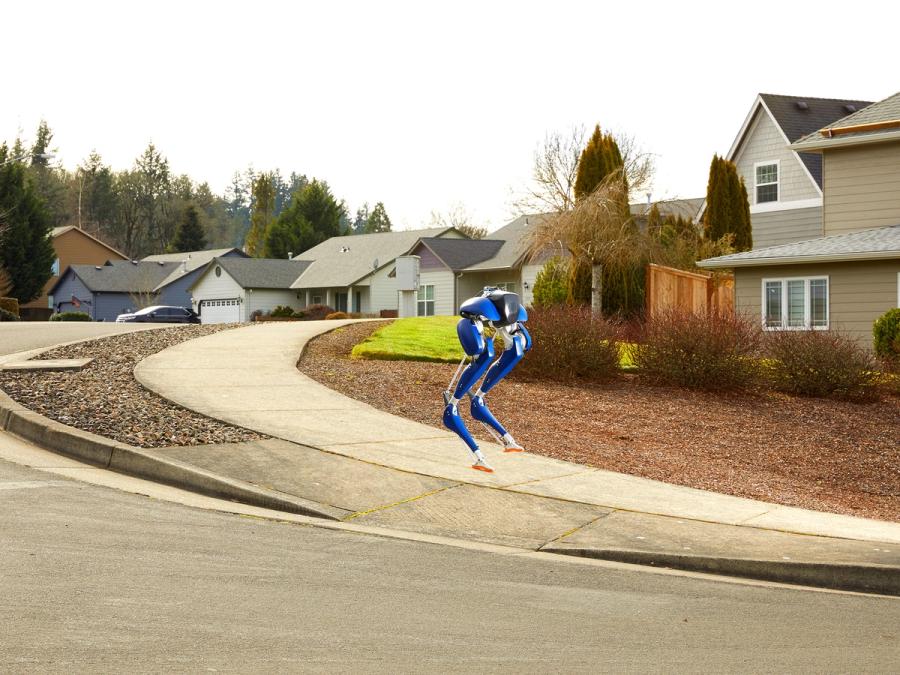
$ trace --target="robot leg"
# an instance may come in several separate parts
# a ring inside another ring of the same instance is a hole
[[[505,377],[522,358],[527,346],[527,341],[524,335],[514,334],[511,343],[501,356],[492,366],[488,372],[482,385],[472,396],[470,411],[473,418],[484,424],[488,430],[492,432],[504,446],[504,452],[520,452],[525,450],[496,419],[491,412],[484,400],[484,395]]]
[[[471,362],[463,372],[452,396],[445,392],[446,403],[442,419],[444,426],[458,435],[467,445],[475,457],[474,469],[489,472],[494,471],[487,463],[476,442],[466,427],[464,422],[459,414],[458,405],[460,399],[468,393],[471,388],[482,376],[490,364],[494,354],[492,343],[487,341],[484,349],[475,360]]]

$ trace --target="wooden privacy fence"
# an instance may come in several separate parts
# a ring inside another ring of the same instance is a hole
[[[675,310],[697,313],[712,311],[731,314],[734,310],[734,277],[730,275],[710,275],[686,271],[654,264],[648,264],[646,272],[646,287],[645,294],[647,319],[662,311]]]

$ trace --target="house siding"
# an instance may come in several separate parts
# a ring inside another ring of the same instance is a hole
[[[252,292],[247,291],[246,300],[242,305],[242,321],[249,321],[252,314],[256,311],[267,313],[279,305],[289,306],[295,309],[301,308],[300,302],[297,298],[297,291],[291,290],[269,289],[252,289]]]
[[[900,223],[900,142],[886,144],[828,150],[823,153],[824,211],[824,229],[826,235],[845,233]]]
[[[441,269],[427,270],[420,270],[420,285],[434,285],[435,309],[435,315],[452,315],[456,314],[456,300],[454,296],[454,273],[445,267]]]
[[[788,146],[781,132],[768,114],[761,107],[757,112],[748,132],[745,140],[738,152],[735,161],[739,175],[743,177],[747,188],[750,204],[756,205],[755,184],[755,163],[779,160],[779,202],[786,202],[785,207],[789,209],[789,202],[793,201],[817,198],[821,196],[817,188],[805,170],[800,160]]]
[[[762,315],[762,279],[767,278],[788,278],[795,277],[828,276],[830,327],[850,334],[867,348],[872,348],[872,331],[874,321],[886,311],[898,305],[898,275],[900,271],[900,260],[887,261],[869,261],[808,265],[790,265],[744,268],[735,268],[735,308],[761,321]]]
[[[98,321],[110,321],[114,322],[119,314],[132,312],[140,308],[135,301],[131,294],[125,293],[111,292],[103,293],[99,292],[94,294],[93,307],[94,307],[93,318]]]
[[[76,275],[71,271],[67,271],[62,274],[62,279],[54,297],[54,309],[59,312],[76,311],[85,311],[93,317],[93,295]],[[81,302],[90,301],[91,305],[82,304],[80,307],[76,307],[71,300],[73,296]]]
[[[398,289],[398,283],[396,277],[389,277],[390,272],[394,269],[394,264],[385,266],[366,278],[369,283],[368,307],[362,310],[368,313],[378,314],[383,310],[397,311],[399,306]]]
[[[823,236],[823,207],[812,207],[808,208],[783,210],[752,215],[753,235],[753,248],[755,249],[807,240]]]
[[[795,212],[790,203],[802,200],[819,199],[821,195],[817,187],[804,168],[800,159],[788,146],[783,135],[769,115],[760,106],[734,159],[739,174],[746,184],[750,207],[756,206],[755,173],[755,164],[759,162],[779,161],[779,201],[775,203],[777,210],[751,214],[751,220],[754,248],[805,240],[823,235],[821,207],[805,207]]]

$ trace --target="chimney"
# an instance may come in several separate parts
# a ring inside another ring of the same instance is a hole
[[[293,258],[293,252],[289,251],[287,256],[289,260]]]

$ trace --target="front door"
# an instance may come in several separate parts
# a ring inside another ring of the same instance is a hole
[[[335,306],[334,308],[336,311],[347,312],[348,293],[344,292],[342,293],[335,293]]]

